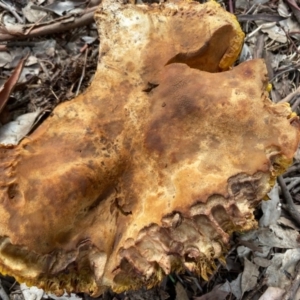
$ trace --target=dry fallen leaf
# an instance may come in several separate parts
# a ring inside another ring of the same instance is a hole
[[[55,1],[52,3],[46,6],[46,8],[50,10],[60,16],[62,16],[67,13],[74,9],[74,8],[79,6],[85,3],[84,1],[72,1],[66,0],[64,1]]]
[[[1,68],[8,64],[9,64],[10,61],[11,63],[12,57],[11,59],[11,54],[7,52],[3,51],[1,52],[0,61],[0,66]]]
[[[185,289],[179,281],[178,281],[175,286],[176,295],[176,299],[174,300],[189,300],[189,298],[187,294]]]
[[[292,33],[292,37],[298,40],[299,42],[300,38],[300,26],[299,22],[293,20],[295,19],[292,18],[289,18],[279,21],[279,23],[284,30],[288,33]],[[299,18],[300,16],[300,11],[299,13]]]
[[[24,299],[25,300],[41,300],[43,297],[45,293],[44,292],[42,289],[38,289],[37,287],[28,287],[26,284],[22,283],[20,285],[20,289],[23,295]]]
[[[241,286],[242,294],[243,294],[248,291],[253,289],[256,286],[258,277],[259,275],[259,269],[258,271],[259,266],[256,265],[251,262],[246,258],[244,258],[244,270],[242,274],[241,282]]]
[[[279,15],[285,18],[291,17],[292,13],[290,12],[288,7],[286,3],[282,0],[280,0],[278,4],[278,6],[277,10]]]
[[[271,260],[261,257],[255,257],[253,260],[255,264],[261,267],[265,268],[271,265]]]
[[[278,219],[280,218],[281,210],[279,194],[278,189],[278,185],[276,184],[270,192],[269,194],[268,192],[268,198],[269,196],[270,200],[262,202],[261,207],[263,214],[259,221],[259,226],[262,227],[266,227],[273,224],[276,224]]]
[[[219,285],[217,286],[215,286],[211,292],[207,293],[204,295],[200,297],[195,297],[192,299],[197,300],[214,300],[218,299],[219,300],[224,300],[228,298],[226,298],[230,292],[220,288],[224,287]],[[226,284],[230,285],[227,283],[226,283]]]
[[[296,249],[290,249],[283,253],[275,253],[271,261],[271,265],[267,268],[266,273],[266,277],[268,286],[281,288],[287,290],[291,284],[290,278],[293,278],[295,275],[295,267],[297,263],[300,259],[300,248]],[[289,276],[286,276],[288,272]]]
[[[299,7],[297,2],[294,0],[286,0],[286,1],[289,5],[291,9],[292,10],[294,15],[298,22],[299,24],[300,22],[300,7]]]
[[[267,228],[260,228],[254,231],[241,236],[241,240],[245,241],[249,241],[258,246],[262,245],[263,246],[282,248],[298,248],[300,244],[297,240],[298,234],[296,230],[286,228],[286,229],[276,224],[272,224]]]
[[[244,43],[239,59],[239,61],[240,63],[245,61],[253,59],[253,56],[251,50],[248,45]]]
[[[42,10],[34,9],[33,10],[31,6],[36,3],[33,3],[35,2],[30,0],[24,8],[22,8],[22,11],[24,16],[28,21],[32,23],[36,23],[40,21],[45,17],[47,16],[47,12],[46,12]]]
[[[239,273],[238,277],[234,280],[230,282],[226,281],[220,288],[219,286],[219,290],[226,291],[224,292],[232,293],[237,299],[241,299],[242,295],[241,285],[242,273]],[[213,299],[219,299],[217,297]]]
[[[80,297],[76,294],[72,293],[67,294],[69,293],[65,293],[61,296],[59,296],[59,297],[53,294],[48,294],[48,295],[50,299],[59,300],[80,300],[84,299]]]
[[[25,58],[21,59],[11,75],[4,85],[0,91],[0,112],[2,111],[10,96],[15,86],[19,79],[20,75],[22,72],[24,64],[27,58],[27,55]]]
[[[277,25],[277,22],[270,22],[256,21],[256,24],[261,27],[260,28],[262,32],[267,33],[270,38],[271,39],[276,41],[280,43],[287,43],[287,38],[285,33],[283,29]]]
[[[284,217],[280,217],[277,222],[279,224],[277,225],[282,225],[282,227],[286,227],[297,230],[298,231],[300,231],[300,227],[299,227],[294,223],[296,222],[291,221],[291,220]],[[298,211],[300,212],[299,209]]]
[[[237,249],[237,254],[240,259],[247,258],[249,257],[251,253],[251,249],[245,246],[241,245],[242,246],[238,246]]]
[[[17,119],[8,123],[7,123],[1,127],[0,128],[0,145],[16,145],[29,133],[33,126],[38,116],[39,116],[41,112],[38,108],[35,112],[24,114],[16,118]]]
[[[31,78],[38,75],[40,71],[40,65],[38,63],[30,66],[26,67],[23,68],[19,78],[18,83],[24,83],[28,82]]]
[[[284,295],[285,291],[285,290],[279,288],[273,287],[268,287],[267,289],[259,299],[260,300],[282,300],[282,296]]]

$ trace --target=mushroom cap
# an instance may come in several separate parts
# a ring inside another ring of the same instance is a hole
[[[103,1],[96,14],[101,43],[99,63],[94,81],[85,93],[68,102],[59,105],[42,125],[15,147],[1,146],[0,159],[0,272],[14,276],[20,281],[37,286],[58,294],[67,291],[86,292],[96,297],[108,287],[118,292],[143,286],[151,287],[172,271],[181,271],[187,268],[206,278],[213,271],[215,259],[222,259],[227,249],[229,235],[234,231],[244,231],[256,228],[253,209],[272,187],[276,176],[284,171],[291,162],[299,141],[299,120],[286,104],[274,104],[268,98],[267,88],[268,82],[266,67],[262,60],[249,61],[230,69],[241,48],[243,36],[235,18],[214,2],[203,4],[183,2],[157,5],[124,5],[111,1]]]

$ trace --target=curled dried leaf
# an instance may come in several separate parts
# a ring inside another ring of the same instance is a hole
[[[28,56],[24,57],[26,58],[21,59],[15,69],[11,75],[5,83],[0,91],[0,112],[2,111],[18,81],[20,76],[23,69],[24,64]]]

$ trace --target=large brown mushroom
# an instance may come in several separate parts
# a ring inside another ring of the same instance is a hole
[[[285,170],[291,162],[299,140],[299,121],[286,104],[273,104],[268,98],[267,87],[268,81],[266,68],[262,60],[253,60],[229,69],[239,54],[243,40],[243,35],[235,18],[214,2],[204,4],[185,2],[134,6],[106,0],[95,14],[101,40],[99,64],[94,81],[87,91],[73,100],[59,105],[42,125],[15,147],[1,146],[0,159],[0,273],[14,275],[19,280],[60,294],[64,290],[99,294],[109,286],[116,291],[154,285],[166,274],[188,268],[206,278],[213,268],[215,259],[222,260],[231,232],[248,230],[257,226],[252,210],[270,189],[276,176]]]

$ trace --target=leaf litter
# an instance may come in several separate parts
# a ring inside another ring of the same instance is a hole
[[[10,0],[0,0],[0,14],[1,18],[0,35],[0,103],[4,109],[0,115],[0,142],[8,144],[18,143],[20,139],[25,138],[39,118],[50,113],[57,104],[73,98],[78,92],[82,92],[90,83],[96,68],[98,52],[98,35],[92,19],[93,12],[100,1]],[[269,194],[270,200],[263,202],[257,210],[258,229],[244,234],[234,234],[231,240],[232,247],[226,258],[226,264],[218,264],[216,270],[207,282],[188,272],[182,275],[172,274],[164,279],[161,285],[148,291],[144,290],[132,291],[118,295],[109,291],[98,299],[105,300],[132,299],[192,299],[196,300],[213,299],[274,299],[299,299],[300,225],[297,219],[300,209],[300,149],[296,154],[294,164],[287,171]],[[246,35],[244,46],[238,62],[256,58],[265,58],[272,87],[270,97],[275,102],[289,102],[294,111],[299,114],[300,94],[299,82],[300,78],[300,13],[299,2],[292,0],[225,0],[220,2],[225,8],[236,15]],[[61,298],[46,294],[41,290],[16,283],[13,278],[0,276],[2,280],[0,284],[0,290],[14,300],[39,300],[49,298],[59,300],[91,299],[86,295],[65,295]],[[28,54],[26,61],[22,59]]]

